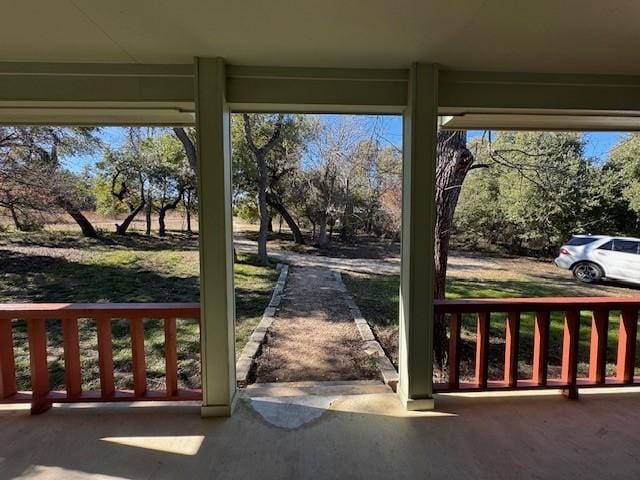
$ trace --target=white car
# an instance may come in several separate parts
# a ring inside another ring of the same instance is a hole
[[[640,285],[640,239],[627,237],[617,237],[597,235],[576,235],[560,248],[559,256],[555,260],[555,264],[560,267],[571,270],[577,280],[587,283],[595,283],[604,278],[611,280],[617,280]]]

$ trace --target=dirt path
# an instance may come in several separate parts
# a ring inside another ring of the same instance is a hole
[[[292,266],[281,307],[271,328],[261,354],[256,360],[256,382],[286,382],[307,380],[320,381],[334,381],[378,378],[375,361],[366,355],[362,348],[361,340],[331,270],[325,267],[303,266]]]
[[[583,284],[573,279],[571,272],[556,267],[551,260],[493,254],[482,252],[453,251],[450,252],[448,266],[448,278],[453,281],[462,280],[488,284],[508,293],[514,284],[531,282],[541,287],[527,296],[558,296],[557,287],[563,288],[562,296],[639,296],[640,287],[621,283],[604,282],[594,285]],[[278,242],[269,242],[269,255],[272,259],[301,266],[316,267],[326,267],[334,270],[369,275],[396,275],[400,273],[400,256],[397,248],[384,248],[379,245],[370,247],[364,258],[355,256],[349,259],[349,252],[330,251],[325,255],[284,250]],[[235,244],[238,251],[255,253],[258,244],[241,233],[236,233]],[[511,296],[522,296],[517,293]]]

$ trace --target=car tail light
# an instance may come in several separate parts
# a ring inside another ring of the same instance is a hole
[[[561,248],[560,249],[560,254],[563,255],[571,255],[571,252],[565,248],[563,247]]]

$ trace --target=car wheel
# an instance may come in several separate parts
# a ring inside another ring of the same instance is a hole
[[[584,262],[577,265],[573,268],[573,274],[575,278],[581,282],[586,283],[596,283],[601,280],[604,274],[601,268],[597,265],[593,263],[588,262]]]

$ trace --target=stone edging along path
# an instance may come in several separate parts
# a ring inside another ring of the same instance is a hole
[[[254,330],[236,363],[236,377],[238,386],[243,387],[247,385],[254,359],[257,355],[264,341],[265,336],[272,323],[273,323],[277,307],[281,304],[283,294],[289,271],[289,265],[285,264],[278,264],[277,269],[281,272],[275,286],[270,302],[264,312],[261,320]]]
[[[362,340],[364,350],[367,354],[376,358],[377,365],[384,382],[395,391],[398,383],[399,377],[398,373],[392,363],[375,337],[370,327],[353,298],[349,293],[343,281],[341,272],[335,270],[333,273],[346,304],[350,311]]]

